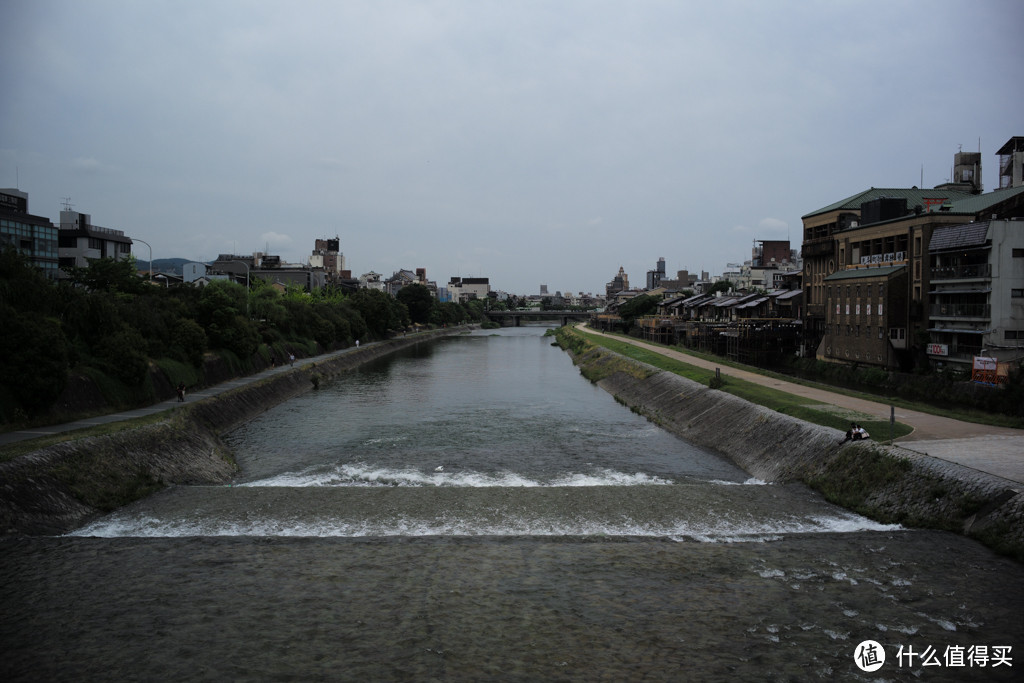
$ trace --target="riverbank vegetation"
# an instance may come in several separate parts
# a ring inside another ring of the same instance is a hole
[[[671,346],[643,339],[644,344],[666,348],[726,367],[731,367],[801,385],[823,388],[831,392],[968,422],[1020,429],[1024,428],[1024,371],[1012,371],[1007,383],[996,387],[971,383],[968,376],[952,371],[922,375],[889,372],[878,368],[850,366],[818,361],[812,358],[790,358],[780,367],[772,369],[744,365],[716,355],[679,346]],[[601,338],[591,335],[596,341]]]
[[[831,412],[814,401],[733,377],[721,381],[717,389],[756,404],[805,421],[843,431],[847,430],[852,419],[856,421],[879,440],[887,440],[890,434],[890,423],[886,420],[879,420],[864,416],[852,417],[848,413]],[[574,355],[582,355],[598,348],[603,348],[686,378],[706,386],[711,386],[716,377],[714,372],[670,358],[662,354],[637,347],[627,342],[587,333],[574,328],[564,327],[557,332],[557,338],[561,346],[572,351]],[[892,438],[898,438],[912,432],[911,426],[896,422],[892,427]]]
[[[379,290],[344,291],[335,287],[311,292],[295,287],[279,288],[254,278],[249,287],[226,280],[215,280],[203,288],[158,286],[138,277],[133,260],[96,259],[88,267],[68,269],[69,278],[53,283],[12,249],[0,252],[0,355],[0,424],[4,429],[103,412],[96,408],[123,409],[143,405],[171,396],[179,382],[191,388],[246,374],[286,360],[292,354],[300,358],[353,345],[357,341],[381,340],[415,327],[436,327],[483,321],[483,302],[440,303],[421,284],[408,285],[395,298]]]

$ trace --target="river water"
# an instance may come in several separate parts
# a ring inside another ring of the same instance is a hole
[[[609,680],[1015,680],[1024,664],[1024,568],[956,535],[879,524],[830,505],[804,486],[759,482],[714,452],[695,447],[653,426],[584,379],[540,327],[526,327],[441,339],[394,354],[281,406],[226,437],[242,469],[232,485],[171,488],[64,537],[0,540],[0,643],[4,648],[0,674],[6,680]],[[854,659],[867,640],[877,642],[887,661],[874,672],[864,672]]]

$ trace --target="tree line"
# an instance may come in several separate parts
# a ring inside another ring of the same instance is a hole
[[[484,302],[472,301],[463,304],[438,302],[422,284],[407,285],[395,297],[378,290],[345,291],[331,287],[310,292],[294,285],[283,291],[255,278],[248,287],[228,280],[215,280],[203,288],[181,287],[168,288],[153,284],[137,276],[134,260],[95,259],[87,267],[64,269],[68,277],[53,283],[16,251],[7,249],[0,256],[0,418],[4,423],[21,422],[50,411],[74,374],[87,376],[124,399],[113,403],[136,404],[154,399],[150,370],[157,366],[172,383],[201,384],[205,361],[213,356],[226,360],[237,373],[249,372],[292,353],[300,357],[351,346],[356,340],[371,341],[386,338],[413,325],[445,326],[483,320]]]

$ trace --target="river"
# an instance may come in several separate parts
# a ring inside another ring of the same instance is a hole
[[[0,637],[4,650],[0,673],[5,680],[511,680],[515,681],[736,680],[1014,680],[1024,663],[1024,568],[958,535],[879,524],[831,505],[804,486],[759,482],[714,452],[695,447],[646,422],[585,379],[539,326],[444,337],[372,362],[316,391],[286,402],[226,437],[242,469],[231,485],[171,488],[62,537],[0,540]]]

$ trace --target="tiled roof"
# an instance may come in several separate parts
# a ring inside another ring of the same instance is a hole
[[[934,229],[929,245],[929,251],[934,252],[982,245],[987,241],[988,223],[968,223],[964,224],[942,226]]]

